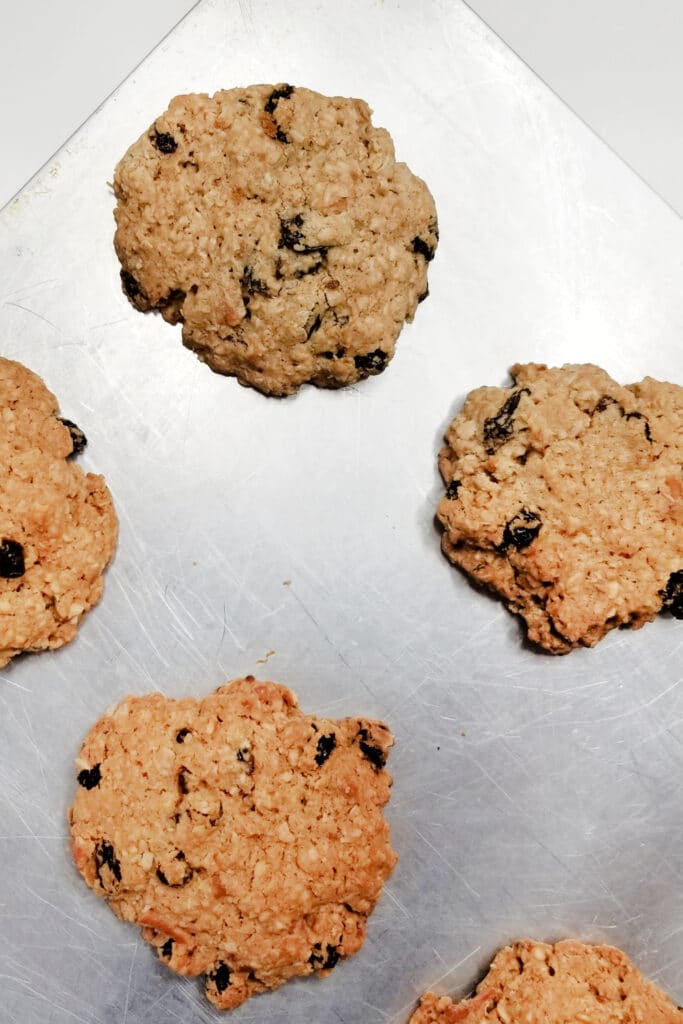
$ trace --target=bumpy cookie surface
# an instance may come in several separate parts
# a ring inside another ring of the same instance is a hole
[[[74,859],[85,880],[122,919],[138,924],[162,960],[181,975],[205,975],[206,996],[220,1009],[233,1009],[254,993],[277,987],[293,976],[327,972],[342,958],[356,953],[364,941],[366,921],[396,860],[381,809],[390,796],[391,777],[383,770],[392,736],[381,722],[352,719],[337,721],[303,716],[292,693],[280,685],[247,678],[229,683],[207,698],[174,700],[158,695],[127,699],[97,723],[85,740],[78,762],[80,788],[69,813]]]
[[[387,131],[372,126],[369,107],[361,100],[326,97],[300,87],[259,85],[204,95],[179,96],[122,158],[113,178],[117,200],[115,247],[122,265],[122,287],[138,310],[158,309],[169,322],[183,321],[183,342],[211,367],[267,394],[288,395],[306,381],[324,387],[341,387],[383,370],[393,354],[398,333],[427,293],[427,266],[437,245],[436,211],[426,185],[395,159],[392,141]]]
[[[602,370],[592,365],[570,365],[557,369],[531,364],[512,367],[513,388],[485,387],[472,392],[448,430],[438,463],[448,489],[437,510],[444,531],[442,545],[447,556],[475,579],[500,594],[510,609],[525,618],[530,640],[557,654],[582,645],[592,646],[615,626],[640,627],[663,609],[683,618],[683,388],[649,379],[622,388]]]
[[[682,1024],[683,1014],[664,993],[640,974],[624,953],[611,946],[590,946],[574,941],[564,941],[551,945],[524,940],[501,950],[494,960],[487,975],[478,987],[476,996],[455,1004],[450,998],[426,993],[409,1024],[484,1024],[489,1021],[501,1024]]]
[[[113,555],[118,525],[111,498],[101,475],[85,474],[70,458],[81,451],[87,440],[74,424],[58,417],[58,402],[39,377],[17,362],[0,358],[0,667],[20,652],[60,647],[74,637],[80,619],[102,594],[102,572]]]

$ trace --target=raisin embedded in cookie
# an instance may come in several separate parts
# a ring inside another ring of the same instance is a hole
[[[592,646],[615,626],[640,627],[662,610],[683,618],[683,388],[649,378],[623,388],[595,365],[569,365],[556,369],[530,364],[514,366],[512,388],[485,387],[472,392],[449,428],[438,462],[447,489],[436,514],[444,529],[441,546],[448,557],[478,582],[501,594],[510,610],[525,618],[530,640],[555,653],[565,653],[580,645]]]
[[[208,698],[175,700],[159,695],[126,699],[96,724],[86,739],[77,762],[79,788],[69,814],[74,861],[86,881],[122,919],[137,924],[162,961],[182,975],[203,975],[207,997],[222,1010],[236,1007],[252,994],[277,987],[296,975],[324,974],[361,948],[368,918],[396,861],[381,810],[389,798],[391,779],[383,767],[393,739],[385,724],[352,718],[339,721],[304,716],[287,688],[248,677],[225,685]]]
[[[592,946],[573,941],[562,941],[552,945],[524,940],[500,950],[474,996],[456,1004],[449,997],[428,993],[424,995],[409,1024],[522,1024],[637,1024],[683,1024],[683,1014],[662,991],[642,976],[622,951],[610,946]]]
[[[382,371],[391,359],[403,322],[412,320],[418,303],[427,296],[427,266],[434,256],[438,238],[435,205],[426,185],[395,159],[392,141],[386,130],[373,127],[369,108],[362,100],[325,97],[302,87],[261,85],[204,95],[179,96],[121,159],[114,176],[117,230],[115,240],[124,292],[139,311],[159,310],[170,323],[183,322],[183,342],[212,368],[270,395],[291,395],[305,382],[336,389]]]
[[[0,358],[0,668],[18,653],[59,647],[74,638],[80,619],[99,598],[103,587],[102,574],[112,556],[116,542],[117,522],[110,494],[101,475],[84,474],[73,458],[87,445],[85,435],[72,421],[58,417],[58,402],[37,375],[15,361]]]

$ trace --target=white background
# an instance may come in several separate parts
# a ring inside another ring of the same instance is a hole
[[[92,0],[23,0],[22,4],[0,0],[2,16],[0,38],[0,116],[2,123],[2,148],[0,162],[0,206],[4,205],[194,5],[193,0],[118,0],[115,5]]]
[[[683,214],[683,133],[681,129],[681,97],[683,93],[683,2],[679,0],[468,0],[470,6],[618,153],[670,204]]]
[[[683,134],[680,130],[680,98],[683,91],[683,3],[679,0],[469,0],[471,7],[670,204],[683,213]],[[20,5],[3,0],[0,45],[0,113],[4,130],[0,165],[0,205],[4,205],[191,7],[191,0],[119,0],[115,6],[84,0],[26,0]]]

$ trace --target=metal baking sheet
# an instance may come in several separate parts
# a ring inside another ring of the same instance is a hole
[[[462,3],[451,0],[258,0],[204,0],[0,216],[0,351],[38,370],[91,441],[81,464],[106,474],[121,518],[120,543],[101,604],[88,616],[75,642],[56,653],[18,658],[0,678],[0,1020],[5,1024],[150,1024],[218,1021],[195,981],[178,979],[82,883],[70,861],[64,817],[74,789],[73,761],[87,728],[125,693],[204,694],[225,680],[249,672],[291,685],[307,712],[382,716],[397,736],[389,764],[396,783],[388,811],[399,863],[369,924],[366,947],[325,980],[300,980],[245,1004],[231,1020],[332,1024],[402,1024],[424,988],[466,992],[499,946],[514,937],[577,937],[616,943],[679,1001],[683,998],[683,752],[682,623],[660,620],[636,633],[614,632],[594,650],[553,659],[528,649],[516,621],[493,599],[476,592],[441,556],[433,514],[441,490],[435,460],[443,430],[469,389],[482,383],[501,384],[513,361],[597,361],[622,383],[652,375],[683,383],[683,224]],[[306,388],[294,399],[270,400],[212,373],[180,345],[180,329],[135,312],[121,294],[113,245],[111,174],[119,156],[177,92],[280,80],[367,99],[404,158],[432,187],[440,214],[441,244],[430,270],[431,295],[401,338],[388,372],[337,394]]]

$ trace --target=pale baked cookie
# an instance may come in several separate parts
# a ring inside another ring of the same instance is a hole
[[[249,677],[227,684],[205,699],[169,699],[159,694],[125,700],[96,724],[86,739],[77,762],[79,790],[69,813],[74,861],[86,881],[122,919],[136,923],[164,962],[183,975],[205,975],[206,996],[220,1009],[233,1009],[254,993],[274,988],[296,975],[323,974],[362,947],[367,920],[396,861],[381,810],[389,798],[391,779],[383,767],[393,738],[383,723],[359,719],[336,721],[304,716],[291,692],[282,686]]]
[[[113,553],[117,534],[117,522],[110,494],[101,475],[84,474],[71,458],[85,448],[86,438],[76,425],[58,416],[58,402],[38,376],[17,362],[0,358],[0,667],[21,651],[35,651],[59,647],[74,638],[80,619],[99,598],[103,587],[102,574]]]
[[[442,547],[447,556],[480,583],[499,593],[511,610],[526,619],[529,639],[554,653],[564,653],[580,645],[592,646],[615,626],[640,627],[663,609],[682,619],[683,615],[683,388],[649,379],[622,388],[596,365],[568,365],[556,370],[530,363],[512,367],[512,388],[485,387],[472,392],[448,429],[438,462],[447,489],[436,514],[444,528]]]
[[[622,951],[610,946],[592,946],[573,941],[562,941],[552,945],[523,940],[501,950],[472,998],[456,1003],[447,997],[429,993],[424,995],[409,1024],[535,1024],[683,1024],[683,1014],[662,991],[642,976]]]
[[[426,184],[395,159],[392,141],[386,129],[372,127],[370,109],[362,100],[323,96],[302,87],[260,85],[215,93],[178,96],[117,164],[114,180],[117,228],[115,240],[124,291],[139,310],[158,309],[170,323],[183,322],[183,342],[212,368],[270,395],[289,395],[307,381],[322,387],[341,387],[382,371],[394,354],[395,343],[404,322],[413,318],[417,305],[427,294],[427,263],[433,258],[438,238],[435,205]]]

